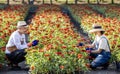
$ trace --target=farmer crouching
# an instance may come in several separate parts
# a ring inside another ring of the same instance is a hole
[[[90,65],[90,66],[92,69],[96,69],[98,67],[102,67],[102,69],[107,69],[107,68],[109,65],[109,61],[111,56],[109,42],[108,44],[108,40],[104,34],[105,30],[103,29],[102,28],[100,25],[94,24],[93,27],[93,29],[88,32],[91,33],[95,34],[95,39],[93,43],[91,44],[87,44],[84,46],[89,47],[85,49],[90,52],[90,57],[93,58],[89,60],[91,60]]]
[[[38,40],[34,40],[31,44],[31,46],[29,42],[27,45],[25,38],[26,40],[25,35],[26,31],[27,33],[28,27],[25,21],[19,21],[17,24],[17,30],[12,33],[6,46],[6,52],[5,50],[6,56],[10,62],[11,64],[12,69],[20,69],[22,68],[18,66],[18,62],[19,63],[25,60],[25,56],[27,53],[25,52],[25,48],[26,49],[32,46],[36,46],[38,44]]]

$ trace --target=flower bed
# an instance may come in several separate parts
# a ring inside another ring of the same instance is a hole
[[[115,34],[113,38],[116,38],[114,39],[118,42],[114,43],[115,47],[116,50],[114,52],[118,62],[119,60],[120,62],[120,50],[119,49],[120,47],[119,42],[120,44],[119,40],[120,38],[118,37],[120,37],[119,33],[120,29],[119,24],[120,24],[119,20],[120,22],[120,6],[116,5],[99,5],[100,8],[104,8],[103,7],[106,9],[105,12],[106,17],[108,17],[115,20],[111,21],[114,23],[110,26],[114,26],[113,27],[115,31],[116,36]],[[117,44],[117,45],[116,46],[116,44]]]
[[[93,8],[91,8],[87,5],[73,5],[71,6],[70,6],[73,10],[74,13],[80,17],[78,18],[81,18],[81,21],[80,19],[81,24],[82,25],[84,30],[88,32],[92,27],[92,24],[97,23],[103,26],[103,27],[106,31],[105,34],[108,38],[111,46],[111,50],[113,55],[113,59],[112,57],[113,60],[117,60],[116,57],[117,56],[118,59],[120,57],[116,55],[117,53],[119,54],[118,50],[119,51],[120,44],[119,46],[120,42],[119,40],[120,36],[119,34],[120,28],[119,26],[120,22],[117,18],[118,17],[113,18],[109,18],[110,16],[105,18],[101,15],[96,13],[96,12],[91,9]],[[114,11],[113,13],[111,12],[109,13],[115,14],[114,12],[119,15],[119,9],[117,10],[118,9],[113,9],[114,7],[113,5],[112,11]],[[105,13],[106,15],[109,10],[110,12],[110,9]],[[82,8],[79,8],[80,7]]]
[[[84,52],[84,47],[77,47],[77,44],[82,41],[86,42],[85,39],[78,35],[74,30],[73,25],[70,21],[69,17],[61,12],[60,9],[60,7],[55,5],[49,6],[51,5],[40,5],[36,15],[35,16],[32,21],[33,25],[31,25],[29,26],[30,36],[30,40],[38,39],[40,42],[40,44],[38,46],[30,48],[27,51],[28,53],[26,57],[27,63],[28,64],[31,66],[30,69],[32,74],[43,73],[57,73],[61,74],[62,73],[69,73],[77,71],[84,71],[88,70],[87,67],[88,66],[86,58],[87,55],[85,51]]]
[[[16,28],[16,24],[19,20],[23,20],[25,15],[26,15],[26,10],[29,8],[27,6],[17,5],[13,5],[11,6],[10,6],[5,9],[1,9],[0,12],[0,17],[1,15],[0,20],[0,58],[3,59],[4,59],[3,53],[5,53],[3,51],[5,50],[5,46],[9,38],[9,37],[11,34]],[[3,63],[5,61],[1,60],[0,59],[0,63]]]
[[[92,8],[95,9],[100,12],[104,14],[106,17],[115,18],[119,20],[120,20],[120,7],[119,9],[120,6],[116,5],[92,5]],[[97,10],[96,8],[97,6]]]

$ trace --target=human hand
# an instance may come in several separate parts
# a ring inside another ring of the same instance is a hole
[[[87,48],[85,49],[87,53],[91,53],[91,49],[93,48]]]

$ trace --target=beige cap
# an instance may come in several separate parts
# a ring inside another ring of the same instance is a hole
[[[24,21],[18,21],[17,26],[17,28],[24,26],[24,27],[28,27],[26,22]]]

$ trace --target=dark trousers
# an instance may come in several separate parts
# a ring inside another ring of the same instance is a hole
[[[21,62],[25,60],[25,55],[28,53],[24,51],[26,50],[22,49],[20,50],[16,50],[9,54],[6,54],[6,56],[8,59],[12,64],[16,64],[16,65]]]
[[[120,61],[118,62],[117,60],[116,63],[116,68],[119,72],[120,71]]]

